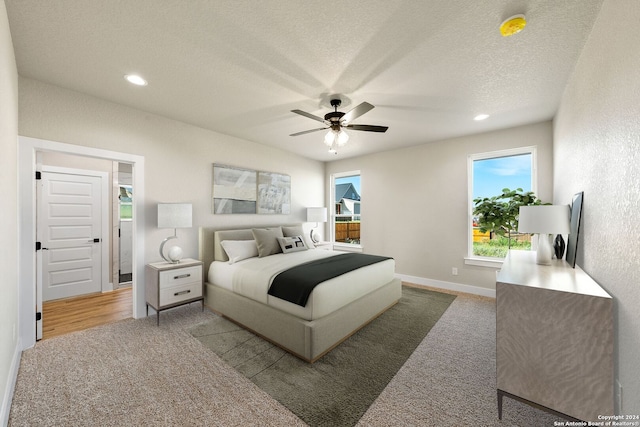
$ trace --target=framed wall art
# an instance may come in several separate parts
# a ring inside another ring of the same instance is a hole
[[[267,172],[258,172],[258,204],[257,209],[259,214],[290,214],[291,192],[291,179],[289,175]]]
[[[253,214],[257,213],[257,171],[223,165],[213,164],[213,214]]]
[[[584,191],[574,194],[571,207],[570,230],[567,246],[566,260],[571,266],[575,268],[580,227],[583,198]]]

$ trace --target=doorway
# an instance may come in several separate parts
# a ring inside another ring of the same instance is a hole
[[[36,241],[40,248],[37,255],[36,312],[42,314],[36,318],[36,341],[47,337],[47,330],[51,331],[50,322],[47,316],[51,311],[44,307],[50,307],[53,301],[66,301],[70,298],[111,291],[115,288],[109,274],[109,249],[112,244],[109,234],[109,223],[111,198],[109,194],[111,161],[61,153],[43,152],[36,154],[37,167],[41,172],[36,178]],[[68,305],[69,310],[58,312],[73,318],[76,323],[92,315],[86,311],[73,311],[74,305]]]
[[[113,263],[114,267],[114,278],[118,276],[117,285],[114,281],[115,288],[130,286],[132,281],[132,274],[133,212],[133,202],[134,192],[132,180],[132,168],[130,164],[114,162],[114,190],[117,194],[114,204],[115,211],[114,216],[114,230],[117,230],[117,239],[118,245],[114,245]]]
[[[133,185],[136,189],[136,195],[132,207],[134,213],[132,247],[132,313],[134,318],[145,317],[144,286],[144,168],[144,157],[136,155],[27,137],[20,136],[18,145],[19,203],[19,282],[19,332],[22,351],[36,345],[36,320],[38,316],[36,309],[36,273],[37,257],[41,256],[41,251],[34,251],[34,242],[36,242],[36,230],[35,179],[38,153],[62,153],[131,164]]]

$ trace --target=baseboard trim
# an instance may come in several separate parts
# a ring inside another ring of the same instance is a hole
[[[15,389],[22,351],[21,350],[21,343],[17,342],[9,371],[1,408],[0,409],[0,425],[7,426],[9,418],[12,400]]]
[[[484,288],[476,286],[443,281],[396,273],[396,277],[400,278],[404,282],[436,288],[452,291],[465,293],[487,297],[492,298],[496,298],[496,293],[495,289]]]

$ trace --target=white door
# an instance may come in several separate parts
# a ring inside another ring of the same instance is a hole
[[[38,239],[41,243],[41,257],[42,299],[45,301],[101,291],[102,231],[102,177],[48,172],[42,172],[42,181],[41,197],[38,204]]]

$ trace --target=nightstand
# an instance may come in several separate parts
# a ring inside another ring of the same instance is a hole
[[[185,259],[177,263],[160,262],[147,264],[145,271],[145,294],[147,313],[150,305],[157,313],[157,325],[159,325],[160,311],[201,300],[204,311],[203,278],[202,262],[194,259]]]

